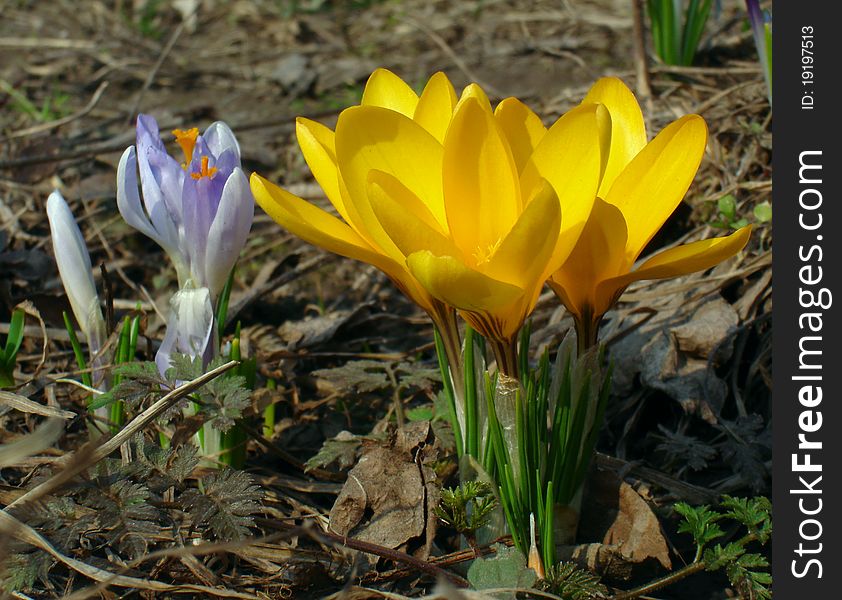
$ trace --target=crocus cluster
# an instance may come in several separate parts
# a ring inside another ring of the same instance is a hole
[[[493,108],[482,88],[472,83],[459,96],[443,72],[432,76],[419,97],[405,82],[387,70],[379,69],[369,78],[360,105],[343,110],[334,131],[308,119],[297,119],[297,137],[304,157],[339,217],[328,213],[255,174],[250,181],[256,200],[279,224],[308,241],[345,256],[368,262],[384,271],[405,294],[428,313],[445,339],[453,338],[454,323],[446,317],[455,310],[490,342],[502,373],[517,376],[515,340],[546,281],[575,317],[581,348],[594,344],[600,319],[633,280],[669,277],[705,269],[738,252],[745,244],[751,230],[747,227],[727,237],[687,244],[658,254],[635,269],[635,260],[683,198],[700,163],[706,141],[706,123],[696,114],[680,118],[648,143],[642,115],[632,92],[616,77],[597,81],[583,101],[547,128],[536,114],[516,98],[507,98]]]
[[[198,129],[174,130],[173,135],[183,155],[179,160],[168,153],[161,139],[157,122],[149,115],[140,115],[137,120],[137,142],[123,153],[118,167],[117,200],[119,211],[127,223],[159,244],[169,257],[176,269],[180,289],[172,297],[165,338],[156,356],[156,361],[162,374],[169,368],[171,355],[176,352],[201,357],[206,365],[217,352],[215,313],[214,309],[220,293],[245,243],[254,216],[254,202],[241,166],[239,144],[226,123],[216,122],[200,135]]]

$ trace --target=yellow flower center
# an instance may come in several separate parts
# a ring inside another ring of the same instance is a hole
[[[476,266],[480,266],[490,261],[500,246],[502,241],[502,237],[495,242],[486,246],[485,248],[478,246],[473,253],[473,257],[476,262]]]
[[[172,132],[176,139],[176,143],[181,147],[185,157],[185,161],[182,165],[186,170],[192,159],[194,149],[199,132],[197,128],[192,128],[188,130],[175,129]]]
[[[204,177],[212,178],[218,170],[216,167],[209,167],[209,159],[207,156],[203,156],[201,162],[201,172],[191,173],[191,177],[196,180],[199,180]]]

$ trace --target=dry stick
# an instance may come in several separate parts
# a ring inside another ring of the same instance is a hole
[[[169,584],[158,581],[114,574],[63,554],[35,530],[4,511],[0,511],[0,530],[6,535],[10,535],[42,550],[47,553],[58,562],[79,573],[98,582],[136,590],[147,590],[161,592],[193,592],[200,593],[206,596],[215,596],[253,600],[260,598],[252,594],[194,584]]]
[[[149,89],[162,65],[172,50],[176,42],[183,30],[187,21],[186,17],[179,24],[174,31],[158,58],[155,64],[147,76],[142,87],[139,91],[131,108],[128,112],[127,117],[130,121],[135,116],[145,93]]]
[[[88,460],[71,464],[58,474],[65,480],[77,474],[106,457],[130,439],[136,433],[151,422],[176,402],[225,372],[240,364],[239,361],[230,361],[185,384],[174,389],[160,399],[135,418],[116,434],[94,450]],[[7,506],[5,511],[41,497],[51,492],[57,486],[53,483],[57,478],[53,477],[28,491]],[[63,462],[67,465],[81,450],[69,455]]]
[[[638,96],[648,104],[651,103],[651,98],[652,94],[648,69],[643,21],[643,15],[641,5],[642,0],[631,0],[633,13],[633,39],[634,57]]]
[[[38,164],[88,158],[102,154],[122,152],[130,145],[134,143],[135,134],[133,131],[115,136],[110,139],[79,149],[53,154],[47,154],[26,156],[0,161],[0,169],[16,168]],[[292,131],[295,116],[286,115],[276,119],[265,121],[256,121],[239,124],[231,125],[231,129],[239,132],[258,129],[278,128],[282,131]],[[317,119],[336,114],[338,110],[330,109],[306,115],[309,119]],[[162,125],[160,130],[165,131],[169,128]]]
[[[404,16],[400,19],[415,27],[428,36],[438,46],[447,54],[459,70],[471,81],[479,83],[481,87],[492,95],[502,98],[506,95],[502,93],[492,85],[478,78],[468,66],[440,35],[424,24],[408,16]]]
[[[328,262],[334,260],[334,257],[326,254],[319,254],[294,268],[293,270],[283,273],[259,286],[250,288],[236,303],[230,306],[223,327],[226,327],[231,324],[242,310],[265,294],[302,276],[307,273]]]
[[[109,83],[108,81],[103,81],[96,90],[87,105],[78,111],[72,114],[62,118],[13,132],[4,138],[3,142],[18,137],[23,137],[65,125],[86,115],[91,112],[98,102]]]
[[[466,588],[470,585],[465,579],[430,562],[419,559],[406,553],[363,541],[338,535],[330,532],[319,532],[311,531],[311,535],[316,538],[320,538],[322,542],[330,542],[342,545],[352,549],[409,565],[433,577],[443,577],[452,583],[460,587]]]

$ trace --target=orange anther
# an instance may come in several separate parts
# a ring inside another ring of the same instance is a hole
[[[188,130],[175,129],[172,132],[176,139],[176,143],[181,147],[185,157],[185,162],[183,165],[186,170],[191,161],[194,149],[199,132],[197,128],[193,128]]]
[[[207,156],[203,156],[201,162],[201,171],[196,173],[191,173],[191,177],[196,180],[199,180],[204,177],[212,178],[218,170],[216,167],[209,167],[209,159]]]

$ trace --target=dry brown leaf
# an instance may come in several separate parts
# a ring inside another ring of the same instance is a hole
[[[409,423],[402,431],[396,432],[387,443],[367,447],[355,467],[349,472],[347,480],[330,513],[330,530],[337,534],[395,549],[413,540],[422,541],[421,557],[428,556],[434,532],[434,517],[430,509],[438,503],[439,488],[434,471],[425,463],[437,456],[435,438],[428,422]]]

